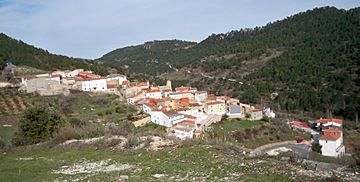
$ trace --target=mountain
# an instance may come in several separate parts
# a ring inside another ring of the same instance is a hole
[[[104,75],[108,73],[107,69],[108,69],[106,65],[102,65],[93,61],[89,60],[71,58],[66,56],[57,55],[49,53],[47,50],[40,49],[33,46],[25,43],[20,40],[16,40],[0,32],[0,56],[2,64],[7,60],[12,60],[15,65],[22,66],[27,66],[43,70],[53,70],[62,69],[60,70],[83,68],[88,70],[92,70],[98,73]]]
[[[128,67],[131,72],[145,72],[153,75],[157,73],[162,72],[170,71],[171,69],[166,63],[171,59],[174,53],[180,50],[186,50],[197,44],[193,42],[182,41],[178,40],[165,40],[163,41],[155,41],[147,42],[141,45],[127,47],[115,50],[110,52],[106,54],[101,58],[99,60],[104,62]],[[147,67],[152,69],[143,69]]]
[[[204,89],[208,89],[217,94],[225,94],[239,98],[243,101],[272,107],[278,110],[287,111],[309,111],[340,115],[348,119],[354,119],[360,108],[360,98],[359,93],[360,81],[359,77],[360,71],[360,7],[348,10],[337,9],[333,7],[324,7],[310,10],[288,17],[283,20],[270,23],[265,26],[251,29],[243,29],[222,34],[214,34],[199,43],[193,43],[174,49],[179,41],[158,41],[116,50],[98,59],[103,62],[109,62],[121,66],[125,65],[134,78],[150,79],[156,82],[162,82],[166,79],[171,78],[180,84],[195,86]]]

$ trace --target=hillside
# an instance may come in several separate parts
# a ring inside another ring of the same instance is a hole
[[[87,69],[93,70],[98,73],[103,74],[107,74],[107,67],[105,66],[89,60],[77,59],[59,55],[52,54],[45,50],[37,48],[33,46],[27,44],[19,40],[14,39],[0,32],[0,61],[3,66],[5,60],[12,60],[15,65],[22,66],[27,66],[43,70],[54,70],[61,69],[61,70],[82,68]]]
[[[113,57],[105,56],[99,60],[129,66],[129,71],[138,73],[143,78],[149,78],[157,82],[162,82],[166,79],[173,78],[176,71],[177,84],[186,84],[210,90],[215,93],[238,97],[245,102],[269,105],[278,110],[289,111],[320,111],[324,113],[340,115],[348,119],[355,120],[355,112],[359,110],[360,99],[358,94],[360,83],[359,75],[360,43],[360,8],[341,10],[331,7],[325,7],[311,10],[291,16],[283,20],[270,23],[263,27],[257,27],[253,29],[244,29],[223,34],[211,35],[206,39],[185,49],[178,49],[169,51],[164,47],[149,47],[145,50],[146,44],[112,51]],[[278,96],[274,100],[270,99],[271,92]],[[167,64],[178,70],[166,68]],[[135,59],[133,55],[142,55]],[[140,64],[136,65],[130,64],[135,62]],[[164,69],[157,69],[162,66]]]
[[[147,73],[155,75],[162,72],[171,71],[172,69],[166,64],[176,51],[189,49],[197,43],[184,41],[174,40],[165,40],[163,41],[157,41],[147,42],[141,45],[127,47],[115,50],[106,54],[98,60],[108,63],[110,63],[128,67],[130,72],[144,72],[144,68],[149,66],[152,67],[145,72]]]

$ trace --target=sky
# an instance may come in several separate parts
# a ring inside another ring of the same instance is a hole
[[[318,7],[331,6],[344,9],[348,9],[360,6],[360,0],[325,0],[321,1],[311,0],[234,0],[0,0],[0,31],[15,39],[19,39],[27,43],[46,50],[52,53],[81,58],[95,59],[114,49],[128,46],[141,44],[147,41],[156,40],[174,39],[200,42],[213,33],[223,33],[244,28],[252,28],[256,26],[263,26],[270,22],[283,19],[294,14]]]

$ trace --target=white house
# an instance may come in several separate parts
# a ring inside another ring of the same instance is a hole
[[[250,120],[261,120],[263,117],[263,112],[261,110],[257,109],[254,109],[248,113],[249,119]]]
[[[205,104],[205,111],[207,114],[211,114],[222,115],[226,113],[226,107],[225,102],[222,102],[216,101],[214,102],[209,102]]]
[[[195,93],[197,90],[197,88],[190,87],[186,87],[183,86],[175,88],[175,91],[178,92],[186,92]]]
[[[138,93],[142,90],[141,87],[135,86],[130,86],[132,87],[127,87],[121,90],[121,93],[124,98],[127,98],[132,97]]]
[[[177,124],[176,125],[173,131],[174,131],[174,135],[177,136],[175,137],[182,140],[187,139],[193,138],[194,133],[196,129],[196,125],[191,121],[185,120]]]
[[[172,92],[174,93],[169,93],[168,96],[169,97],[173,99],[176,99],[189,98],[189,99],[193,96],[191,92]]]
[[[336,119],[332,118],[326,119],[321,118],[317,120],[314,122],[318,125],[316,126],[319,127],[321,125],[325,127],[334,126],[338,127],[342,127],[343,122],[344,121],[340,119]]]
[[[119,85],[121,85],[123,82],[124,81],[128,80],[127,79],[127,77],[123,75],[117,74],[111,74],[113,75],[108,75],[107,77],[107,81],[116,80],[117,80]]]
[[[81,90],[84,91],[97,92],[102,91],[106,91],[107,89],[107,82],[105,77],[100,77],[102,78],[90,78],[82,80]]]
[[[276,114],[273,112],[274,111],[269,108],[265,108],[264,107],[263,112],[265,116],[265,117],[270,118],[275,118]]]
[[[64,71],[58,70],[53,72],[50,74],[55,75],[59,75],[64,78],[65,76],[66,78],[66,75]]]
[[[139,92],[132,96],[127,98],[128,99],[126,99],[129,104],[134,104],[135,102],[140,100],[141,99],[145,99],[145,94],[141,91],[139,91]]]
[[[158,86],[161,91],[163,92],[167,91],[165,92],[169,91],[172,91],[172,85],[170,80],[168,80],[165,86]]]
[[[151,103],[145,103],[142,105],[144,113],[150,114],[152,111],[157,110],[157,106],[155,104]]]
[[[193,116],[193,117],[198,118],[203,114],[200,110],[199,112],[199,109],[195,109],[186,108],[182,109],[176,110],[179,111],[177,112],[181,114]]]
[[[227,116],[228,114],[228,116],[237,117],[241,117],[244,115],[241,113],[241,109],[240,105],[229,105],[228,110]]]
[[[332,157],[340,157],[344,155],[345,153],[345,147],[343,144],[343,136],[342,131],[334,127],[330,127],[330,128],[324,130],[323,132],[324,132],[323,136],[320,137],[319,143],[322,147],[321,149],[322,155]]]
[[[182,114],[180,114],[172,110],[168,111],[153,111],[150,113],[151,119],[151,121],[156,124],[161,125],[166,127],[170,127],[177,123],[178,123],[184,120],[185,118],[186,117]]]
[[[138,83],[137,86],[140,87],[142,88],[140,89],[149,89],[150,85],[149,82],[140,82],[142,83]]]
[[[146,98],[161,99],[162,97],[162,92],[159,90],[146,90],[145,92],[145,96]]]
[[[65,71],[65,76],[68,77],[74,77],[80,73],[85,71],[82,69],[76,69],[72,71]]]
[[[207,96],[208,96],[206,91],[197,91],[195,94],[195,99],[197,103],[205,103],[207,100]]]

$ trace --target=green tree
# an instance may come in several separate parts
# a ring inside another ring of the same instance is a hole
[[[64,119],[57,112],[50,108],[46,108],[42,106],[36,107],[29,108],[25,110],[23,115],[19,122],[18,131],[13,142],[17,145],[22,145],[38,143],[44,141],[48,140],[64,123]]]

